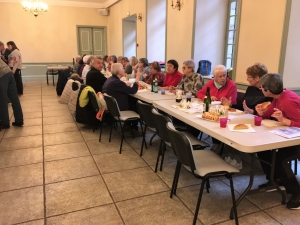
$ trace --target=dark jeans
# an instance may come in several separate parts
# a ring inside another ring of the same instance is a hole
[[[293,146],[289,147],[283,148],[277,150],[276,154],[275,169],[274,176],[274,180],[276,179],[280,179],[280,180],[286,189],[286,191],[294,196],[299,196],[300,194],[300,186],[291,168],[291,166],[288,162],[292,160],[297,158],[299,149],[300,149],[300,146]],[[264,151],[262,152],[258,152],[257,155],[259,158],[264,160],[268,162],[271,162],[271,151]],[[265,163],[261,162],[261,165],[266,175],[266,179],[269,180],[270,178],[271,167]]]
[[[22,70],[18,69],[15,71],[14,78],[16,83],[17,91],[19,95],[23,95],[23,85],[22,80],[21,71]]]
[[[19,99],[15,81],[14,77],[11,71],[0,78],[0,116],[1,124],[4,125],[10,125],[9,120],[8,105],[8,101],[7,97],[9,98],[12,104],[13,111],[15,120],[17,122],[22,122],[23,120],[23,115],[21,105]]]

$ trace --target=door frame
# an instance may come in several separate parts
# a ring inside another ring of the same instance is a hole
[[[102,28],[104,29],[105,43],[106,41],[105,46],[105,54],[103,55],[107,55],[107,27],[105,26],[99,26],[83,25],[76,25],[77,42],[77,52],[78,56],[80,52],[79,37],[80,39],[79,34],[79,28]]]
[[[122,55],[124,56],[124,52],[125,54],[124,49],[124,24],[123,22],[126,21],[132,21],[128,18],[132,18],[131,17],[135,19],[135,26],[136,34],[135,41],[137,45],[137,22],[136,24],[137,19],[135,18],[137,18],[137,14],[133,14],[131,15],[130,15],[124,18],[122,18]],[[137,47],[135,44],[135,50],[136,54],[135,57],[137,57]]]

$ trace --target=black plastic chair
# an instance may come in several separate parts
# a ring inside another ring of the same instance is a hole
[[[156,129],[156,125],[153,119],[152,118],[152,114],[151,110],[153,109],[153,105],[148,104],[144,103],[139,100],[137,102],[137,106],[141,121],[141,126],[143,138],[141,147],[140,156],[142,156],[143,152],[143,148],[145,144],[145,148],[147,149],[147,146],[145,137],[147,129],[147,128],[154,133],[150,139],[150,146],[152,143],[153,138],[157,135]],[[142,124],[144,124],[144,129],[142,125]]]
[[[165,151],[166,151],[166,146],[172,147],[170,140],[170,139],[166,126],[167,122],[171,122],[171,119],[168,117],[159,113],[158,113],[156,109],[152,109],[152,114],[154,122],[155,120],[156,129],[157,133],[161,139],[161,141],[159,149],[155,168],[155,172],[157,172],[158,165],[160,157],[161,155],[161,160],[160,171],[162,171],[163,164]],[[192,135],[186,132],[184,132],[189,138],[191,140],[192,144],[194,150],[200,150],[210,146],[210,145],[205,142],[199,140]]]
[[[119,154],[120,153],[121,155],[123,141],[124,139],[124,127],[126,122],[139,121],[140,119],[140,117],[136,112],[128,110],[124,111],[120,111],[118,105],[118,104],[115,98],[106,94],[104,94],[104,98],[106,102],[109,112],[113,118],[116,122],[119,122],[121,128],[122,134],[122,135]],[[112,122],[110,132],[109,142],[111,141],[111,137],[113,124]],[[122,125],[123,122],[123,127]]]
[[[177,131],[174,127],[172,123],[168,122],[166,126],[171,143],[174,150],[178,158],[176,168],[174,175],[170,197],[171,199],[176,192],[176,191],[180,173],[181,167],[183,165],[197,178],[202,180],[198,199],[194,216],[193,225],[197,223],[198,214],[202,197],[204,186],[210,178],[224,176],[228,178],[230,182],[230,186],[233,206],[233,210],[236,224],[238,224],[238,219],[236,207],[236,203],[232,178],[232,175],[239,173],[239,170],[225,162],[225,161],[212,151],[207,150],[199,151],[193,151],[192,144],[187,136],[183,132]]]

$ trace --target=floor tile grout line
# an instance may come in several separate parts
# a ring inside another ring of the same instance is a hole
[[[46,213],[47,209],[46,202],[46,182],[45,165],[45,153],[44,136],[44,121],[43,112],[44,114],[43,107],[43,100],[42,95],[43,91],[43,87],[41,84],[41,104],[42,124],[41,122],[42,130],[42,143],[43,161],[43,189],[44,211],[44,225],[48,224],[47,223]]]
[[[115,207],[124,225],[125,225],[125,223],[124,219],[121,214],[118,208],[117,207],[112,195],[105,180],[101,174],[101,171],[97,164],[95,159],[88,145],[81,132],[80,133],[85,143],[87,148],[91,155],[97,169],[105,186],[108,193],[111,199],[112,200]],[[79,131],[80,129],[76,121],[75,120],[76,125],[78,128]]]

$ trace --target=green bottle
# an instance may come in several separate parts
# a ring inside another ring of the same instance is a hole
[[[156,76],[152,75],[152,79],[151,88],[151,92],[154,92],[154,87],[155,81],[154,77]]]
[[[158,83],[156,78],[154,81],[154,83],[153,87],[154,93],[158,93]]]
[[[205,98],[204,97],[205,111],[208,112],[209,110],[209,108],[211,103],[210,88],[211,87],[207,87]]]

